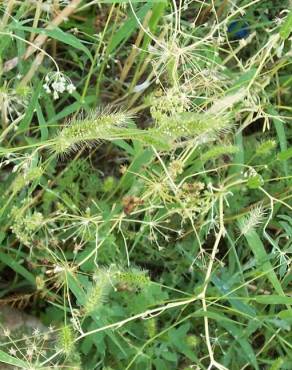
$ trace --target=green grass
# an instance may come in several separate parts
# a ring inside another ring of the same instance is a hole
[[[186,370],[195,369],[263,370],[292,369],[291,326],[292,322],[291,259],[292,248],[291,97],[291,1],[276,0],[204,1],[27,1],[6,0],[0,7],[0,258],[0,362],[16,369]],[[10,329],[1,317],[1,306],[9,305],[37,317],[47,329],[23,328],[24,335]]]

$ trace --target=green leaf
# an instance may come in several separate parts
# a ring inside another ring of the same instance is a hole
[[[170,343],[174,345],[177,350],[193,361],[196,361],[196,357],[192,350],[189,347],[186,340],[188,331],[189,331],[190,327],[189,323],[185,323],[187,324],[182,325],[178,328],[173,328],[169,330],[168,335]]]
[[[285,152],[287,149],[287,140],[286,136],[285,127],[282,121],[275,117],[279,116],[279,114],[273,107],[269,107],[267,112],[273,116],[272,120],[273,122],[276,130],[280,145],[281,152]],[[281,159],[284,161],[283,165],[283,169],[286,176],[288,176],[288,166],[284,159]]]
[[[281,284],[278,279],[269,260],[267,253],[263,244],[257,233],[253,230],[250,230],[249,233],[245,234],[245,237],[248,243],[248,244],[255,256],[257,265],[259,271],[265,273],[267,277],[270,281],[276,292],[281,296],[285,297],[285,293],[283,292]]]
[[[17,273],[22,276],[26,279],[33,285],[35,286],[35,278],[33,274],[32,274],[19,263],[17,259],[11,257],[10,255],[0,252],[0,261],[2,262],[8,266]]]
[[[84,105],[83,103],[79,101],[75,101],[75,102],[65,107],[62,111],[51,117],[47,123],[47,126],[53,125],[53,126],[60,120],[69,116],[75,112],[77,112],[81,109],[85,107],[85,104],[89,104],[95,101],[95,97],[91,96],[86,98],[85,97]]]
[[[259,303],[264,304],[270,304],[272,305],[277,304],[275,305],[282,304],[291,305],[292,303],[292,297],[287,296],[269,295],[261,295],[251,298],[254,300]]]
[[[217,276],[212,276],[212,281],[214,284],[219,290],[222,295],[227,296],[226,298],[234,308],[238,311],[251,317],[255,317],[256,316],[256,312],[253,307],[250,306],[238,299],[238,295],[235,293],[231,293],[232,287],[228,288],[228,283],[222,279],[221,279]]]
[[[279,358],[275,360],[272,365],[269,369],[270,370],[279,370],[281,369],[283,364],[284,364],[284,360],[281,358]]]
[[[26,130],[28,129],[33,117],[40,94],[42,83],[39,81],[37,85],[34,89],[31,100],[30,101],[27,109],[26,110],[25,115],[19,126],[18,132],[19,131]]]
[[[242,169],[242,165],[244,164],[245,156],[245,152],[243,142],[243,137],[242,132],[238,132],[235,136],[235,142],[236,146],[238,149],[239,150],[235,153],[233,163],[234,165],[231,166],[229,171],[230,175],[237,173],[240,173]]]
[[[262,177],[261,176],[257,174],[258,175],[253,176],[248,179],[247,184],[248,188],[252,189],[256,189],[264,185],[264,181]]]
[[[78,50],[82,51],[88,56],[91,61],[93,61],[93,59],[90,52],[86,46],[77,38],[73,35],[67,32],[67,33],[63,31],[59,28],[50,29],[44,28],[36,28],[32,27],[24,26],[18,23],[13,23],[8,27],[12,30],[21,30],[26,31],[30,33],[36,33],[45,35],[59,41],[63,43],[71,46]]]
[[[139,26],[136,19],[134,15],[132,15],[122,27],[116,32],[108,46],[107,51],[108,53],[112,53],[116,48],[121,46],[121,44],[125,42],[131,35],[135,29],[139,27]],[[152,6],[152,2],[147,2],[136,14],[137,18],[141,20],[145,17],[146,13],[150,10]]]
[[[120,181],[118,185],[118,188],[122,188],[124,191],[128,189],[137,179],[136,173],[138,173],[142,170],[142,166],[147,166],[149,163],[153,158],[153,152],[151,148],[142,149],[144,148],[142,146],[139,151],[138,150],[135,157],[132,161],[128,169],[128,170],[123,176]]]
[[[124,3],[129,4],[130,2],[134,4],[135,3],[166,3],[166,0],[101,0],[98,2],[108,4],[115,4]]]
[[[159,358],[157,358],[153,360],[153,363],[155,367],[155,369],[164,370],[169,370],[169,366],[166,362]]]
[[[283,310],[278,313],[278,317],[289,322],[290,323],[292,323],[292,311],[290,310]]]
[[[1,350],[0,351],[0,362],[3,363],[19,367],[23,369],[30,369],[31,367],[30,365],[25,362],[8,354]]]
[[[277,158],[279,159],[277,160],[285,161],[291,158],[292,156],[292,147],[288,149],[283,151],[282,152],[278,154]]]
[[[167,351],[163,351],[162,354],[163,357],[167,360],[171,362],[176,362],[177,360],[177,354],[174,352],[172,352],[168,350]]]
[[[244,335],[245,335],[244,331],[240,328],[239,328],[235,325],[222,321],[223,322],[218,322],[218,324],[224,327],[233,336],[240,346],[244,355],[245,355],[246,359],[246,361],[250,362],[253,366],[253,368],[259,370],[259,366],[258,365],[256,356],[253,350],[253,349]]]
[[[74,295],[77,299],[79,304],[82,305],[84,305],[86,300],[86,295],[82,287],[82,284],[79,282],[78,277],[79,276],[75,275],[69,273],[65,276],[67,276],[67,279],[69,288]]]
[[[42,141],[46,141],[48,138],[48,129],[47,124],[44,117],[40,104],[37,102],[36,106],[36,110],[39,123],[41,134],[41,139]]]
[[[279,33],[282,39],[285,40],[287,39],[292,31],[292,11],[291,9],[288,15],[285,20],[285,21],[281,27]]]
[[[255,68],[251,68],[251,69],[244,73],[237,79],[236,80],[233,85],[229,91],[230,92],[228,93],[237,91],[240,89],[248,85],[253,79],[257,73],[257,69]]]

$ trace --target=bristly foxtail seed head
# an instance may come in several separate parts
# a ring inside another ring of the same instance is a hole
[[[241,233],[242,235],[246,235],[250,233],[251,231],[255,229],[262,223],[265,216],[265,212],[262,204],[259,205],[254,207],[253,207],[250,212],[248,216],[244,217],[241,221],[240,226]]]
[[[60,330],[58,334],[58,348],[67,356],[68,356],[73,353],[74,347],[74,333],[72,329],[69,325],[64,325]]]
[[[230,128],[230,121],[226,115],[218,117],[214,115],[208,114],[198,114],[190,112],[184,112],[184,113],[175,115],[166,119],[161,121],[159,129],[162,130],[165,135],[172,137],[172,139],[177,140],[181,138],[185,138],[189,139],[203,135],[210,135],[212,136],[216,134],[228,131]]]
[[[71,151],[76,151],[85,146],[91,146],[101,140],[109,140],[113,138],[113,133],[115,129],[125,126],[131,116],[125,112],[116,110],[106,107],[105,109],[91,112],[86,116],[83,112],[75,119],[68,122],[62,130],[58,134],[53,141],[52,149],[56,154],[61,155],[67,154]]]

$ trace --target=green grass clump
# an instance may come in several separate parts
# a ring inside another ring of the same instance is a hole
[[[205,0],[106,1],[62,0],[24,1],[7,0],[0,5],[0,320],[0,361],[6,369],[163,370],[213,369],[226,370],[288,370],[292,369],[291,304],[292,205],[291,140],[291,1],[287,0]],[[15,318],[28,312],[38,324],[22,336],[1,314],[1,306],[16,309]]]

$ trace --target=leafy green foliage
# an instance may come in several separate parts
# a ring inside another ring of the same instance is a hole
[[[31,312],[42,320],[46,330],[36,328],[24,336],[7,328],[7,323],[1,321],[0,362],[22,369],[47,369],[52,368],[120,370],[257,369],[291,369],[291,255],[292,251],[291,182],[291,10],[289,1],[237,1],[195,1],[21,1],[8,0],[0,7],[0,115],[0,272],[1,282],[0,305],[9,305]],[[235,31],[230,31],[230,25],[235,22]]]

